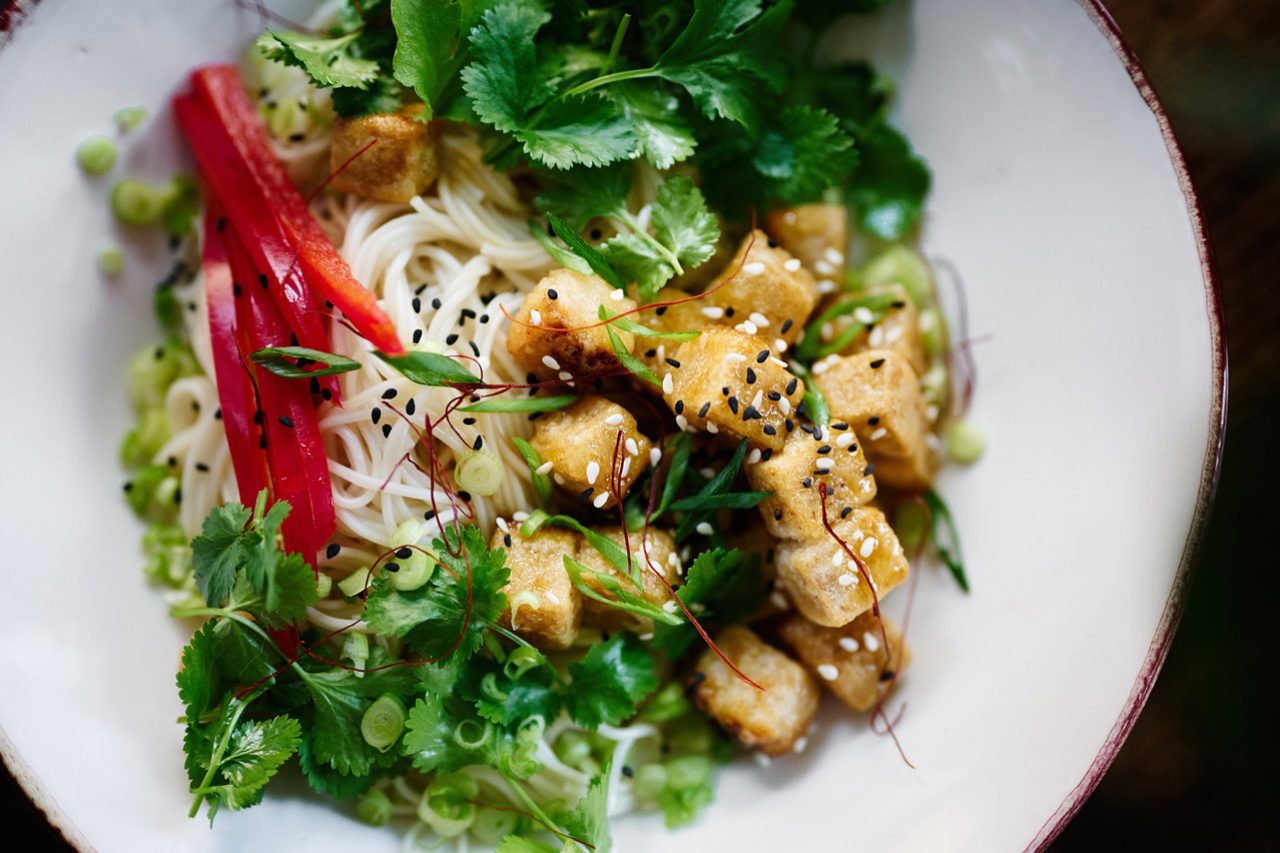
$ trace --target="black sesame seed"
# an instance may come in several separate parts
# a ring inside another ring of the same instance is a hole
[[[906,302],[902,300],[896,300],[889,304],[895,309],[900,309],[906,307]]]
[[[721,390],[722,395],[727,397],[730,392],[730,388],[727,386],[723,386]]]
[[[388,562],[383,566],[383,570],[390,573],[396,573],[400,570],[400,566],[394,562]]]
[[[800,429],[804,432],[809,434],[813,434],[815,429],[812,425],[808,424],[801,424]]]
[[[746,379],[748,385],[756,383],[756,374],[752,368],[748,368],[746,372]]]
[[[460,313],[462,317],[471,319],[475,319],[477,315],[475,310],[470,308],[463,308]]]
[[[412,341],[414,344],[418,344],[421,342],[423,335],[423,329],[415,329],[412,336]]]
[[[469,416],[463,419],[463,424],[469,426],[473,425],[477,422],[476,418]]]
[[[784,421],[785,430],[789,433],[794,430],[795,426],[794,422],[789,418]]]
[[[705,418],[707,415],[711,406],[711,402],[705,402],[698,412],[698,416],[701,418]]]
[[[767,399],[775,402],[779,401],[782,397],[781,392],[775,390],[769,391],[766,395]]]
[[[775,520],[781,520],[783,515],[783,511],[779,508],[774,510],[774,513],[773,513]]]
[[[585,501],[590,500],[594,493],[594,488],[588,487],[578,494],[578,499]]]
[[[254,412],[253,418],[253,422],[257,425],[262,425],[264,422],[263,410],[259,409]]]
[[[268,287],[269,283],[268,277],[264,274],[259,273],[259,283],[262,288],[265,289]]]
[[[765,435],[771,436],[775,436],[777,431],[775,426],[772,424],[765,424],[762,429]]]
[[[724,315],[726,318],[730,318],[734,316],[735,310],[733,306],[730,306],[725,309]]]
[[[595,228],[591,230],[590,235],[591,239],[595,241],[602,239],[603,233],[599,228]]]
[[[415,296],[420,296],[424,291],[429,286],[425,283],[421,285],[414,289]]]
[[[233,297],[240,297],[242,293],[242,286],[238,283],[233,283]]]
[[[797,388],[798,382],[798,378],[792,378],[788,383],[785,388],[786,394],[790,395],[794,394]]]
[[[392,430],[392,425],[389,423],[382,425],[382,431],[384,438],[388,438]]]
[[[668,306],[659,306],[655,311],[655,316],[661,316],[665,314],[668,309]]]
[[[326,556],[329,560],[334,558],[341,552],[341,546],[337,543],[330,543],[327,547],[326,552]]]
[[[398,394],[397,389],[393,388],[389,388],[383,392],[381,396],[382,400],[390,400],[395,398]]]
[[[847,517],[851,514],[853,510],[853,506],[845,506],[841,511],[840,516],[842,519]]]
[[[677,360],[669,357],[665,359],[666,363],[672,367],[678,369],[681,367],[681,363]]]
[[[871,369],[877,369],[881,367],[885,362],[885,358],[877,358],[879,359],[872,360],[869,365]]]
[[[879,678],[880,682],[884,683],[892,680],[895,674],[892,670],[887,669],[880,673]]]
[[[756,419],[760,419],[763,417],[759,410],[754,406],[750,405],[743,411],[742,420],[747,421]]]
[[[395,553],[396,558],[403,560],[409,559],[413,555],[413,551],[409,546],[405,546],[398,549]]]
[[[433,309],[438,310],[442,307],[442,301],[439,297],[431,299],[431,305]]]
[[[259,445],[260,449],[266,449],[268,443],[267,438],[264,434],[259,437]]]
[[[459,337],[459,335],[455,333],[451,333],[445,338],[446,345],[452,345],[456,343]]]
[[[407,401],[405,409],[407,415],[411,416],[415,413],[416,409],[416,401],[412,398]]]
[[[683,400],[677,400],[674,406],[674,412],[678,415],[683,413],[684,409],[684,404]]]
[[[480,315],[479,320],[480,324],[487,324],[490,319],[490,315],[488,313]]]
[[[422,308],[421,299],[415,296],[411,303],[412,309],[415,313],[420,313]]]
[[[323,400],[327,401],[331,400],[333,395],[331,390],[327,388],[322,388],[321,392],[321,396]]]
[[[512,547],[513,541],[511,536],[508,532],[503,538],[504,546],[508,548]]]
[[[477,435],[475,440],[472,445],[472,449],[476,451],[480,451],[483,446],[484,441],[483,436]]]
[[[731,410],[734,414],[738,414],[739,406],[736,396],[732,396],[728,398],[728,404]]]
[[[468,343],[474,355],[478,358],[480,357],[481,353],[478,346],[473,340],[469,340]]]
[[[296,334],[290,333],[290,345],[295,347],[299,346],[300,342]]]
[[[371,411],[371,420],[374,425],[378,424],[381,418],[381,412],[380,408],[376,407]]]
[[[780,328],[780,333],[785,334],[793,327],[793,321],[790,317],[783,322]]]
[[[320,384],[318,379],[313,377],[309,383],[309,389],[310,393],[314,394],[318,394],[320,390]]]
[[[657,352],[656,348],[647,350],[644,354],[646,358],[652,358],[656,357]]]
[[[828,425],[832,430],[842,431],[846,430],[850,427],[847,422],[834,422]]]
[[[801,482],[802,488],[811,488],[813,481],[812,477],[807,477]]]
[[[472,499],[472,495],[468,491],[464,490],[460,490],[457,492],[457,496],[462,502],[470,503]]]
[[[123,483],[123,489],[125,492],[129,492],[134,488],[134,483],[130,481]]]
[[[817,450],[817,454],[826,454],[830,453],[831,449],[832,449],[830,445],[824,445]]]
[[[869,463],[863,470],[863,476],[870,476],[874,474],[875,467],[873,463]]]
[[[181,488],[177,488],[174,493],[174,497],[173,499],[175,504],[180,504],[182,501],[182,492]]]
[[[880,422],[880,416],[871,416],[868,420],[868,424],[872,426],[877,426]]]
[[[756,362],[761,363],[765,362],[769,356],[769,352],[767,349],[759,352],[756,357]]]
[[[172,468],[177,466],[177,458],[172,455],[168,457],[167,462],[168,467]]]
[[[550,300],[554,300],[558,299],[558,292],[553,288],[548,288],[547,295]]]
[[[205,463],[201,462],[197,462],[195,465],[196,470],[205,473],[209,472],[210,470],[209,466]]]
[[[430,521],[434,519],[437,513],[433,510],[429,510],[424,513],[424,520]]]
[[[627,778],[633,778],[635,774],[633,768],[629,766],[623,766],[621,770],[621,774]]]
[[[770,448],[767,448],[762,451],[761,460],[767,462],[772,456],[774,451]]]
[[[772,238],[768,238],[767,243],[768,247],[771,248],[776,249],[779,245],[777,241]]]

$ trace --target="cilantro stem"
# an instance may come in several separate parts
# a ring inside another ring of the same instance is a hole
[[[683,274],[684,270],[676,254],[649,233],[638,220],[635,215],[625,208],[620,208],[613,212],[612,216],[622,222],[638,237],[650,245],[653,249],[657,253],[669,263],[677,275]]]
[[[651,66],[646,68],[632,69],[614,72],[602,75],[578,85],[564,93],[561,97],[571,97],[585,93],[601,86],[632,79],[639,79],[656,76],[658,72],[657,66]]]
[[[500,771],[501,775],[532,815],[548,829],[555,834],[567,839],[577,841],[569,833],[565,831],[550,818],[514,778],[505,771]]]
[[[622,17],[616,31],[607,57],[601,68],[602,72],[608,73],[615,63],[620,52],[621,46],[627,32],[632,17],[630,13],[625,13]]]
[[[200,805],[204,800],[210,784],[220,767],[222,758],[241,715],[261,691],[254,691],[250,696],[243,700],[231,699],[235,707],[220,740],[211,754],[209,766],[199,786],[193,789],[195,798],[189,811],[188,817],[193,818],[198,814]]]

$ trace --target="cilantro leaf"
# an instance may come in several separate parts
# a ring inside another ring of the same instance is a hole
[[[623,234],[610,239],[604,246],[606,257],[624,279],[635,284],[641,301],[647,301],[675,274],[675,270],[653,242],[634,234]]]
[[[659,241],[678,257],[679,261],[687,268],[697,267],[713,255],[720,236],[720,229],[715,216],[708,209],[704,196],[690,178],[683,176],[674,176],[667,179],[658,189],[652,211],[652,219],[655,235]]]
[[[862,163],[854,173],[848,193],[849,200],[856,210],[858,226],[864,231],[887,240],[899,240],[917,224],[923,211],[923,203],[931,184],[931,175],[925,162],[915,154],[905,137],[891,126],[881,124],[859,137]]]
[[[697,141],[692,130],[677,114],[678,99],[673,95],[658,88],[632,83],[611,86],[607,95],[620,104],[633,127],[640,154],[658,169],[667,169],[676,163],[685,160],[693,154]]]
[[[609,261],[605,255],[592,247],[577,233],[552,212],[548,211],[545,215],[556,235],[561,238],[575,255],[585,261],[593,273],[615,288],[625,287],[626,283]]]
[[[414,90],[428,107],[427,119],[441,106],[443,96],[467,58],[467,34],[478,21],[483,4],[474,0],[391,0],[391,17],[397,37],[392,67],[395,79]]]
[[[336,37],[311,36],[289,32],[268,30],[257,40],[257,46],[267,59],[302,68],[320,87],[349,87],[364,89],[378,77],[380,69],[377,61],[357,57],[351,49],[361,34],[357,31]]]
[[[642,644],[629,632],[621,632],[605,642],[593,646],[583,659],[571,665],[568,670],[572,681],[564,696],[565,704],[575,722],[593,729],[604,723],[617,725],[635,714],[637,703],[658,687],[653,658]]]
[[[600,217],[615,217],[627,210],[626,203],[632,180],[632,166],[628,163],[619,163],[608,167],[593,169],[580,168],[547,173],[543,176],[552,185],[534,199],[539,211],[553,213],[562,219],[575,231],[580,231],[593,219]]]
[[[185,707],[188,720],[197,720],[203,712],[213,704],[217,687],[217,672],[213,633],[214,622],[205,622],[195,633],[181,655],[182,665],[176,677],[179,696]]]
[[[361,720],[369,705],[385,692],[405,698],[411,689],[412,679],[403,669],[397,668],[360,673],[337,668],[324,671],[307,673],[302,680],[311,701],[309,736],[310,757],[344,775],[367,776],[375,767],[388,765],[395,761],[395,753],[382,753],[366,743],[361,732]],[[370,656],[370,670],[386,660],[383,656]]]
[[[550,15],[533,3],[505,0],[484,13],[469,37],[470,48],[476,59],[461,71],[463,87],[479,120],[501,131],[512,132],[521,129],[527,112],[544,102],[554,94],[549,82],[538,73],[538,60],[535,39],[540,28],[550,19]]]
[[[504,837],[500,840],[495,849],[495,853],[562,853],[567,847],[557,847],[540,840],[513,834]]]
[[[233,502],[213,509],[203,522],[202,533],[192,541],[194,575],[198,587],[208,604],[214,607],[220,606],[231,594],[237,568],[250,560],[254,539],[244,531],[251,517],[250,509]]]
[[[594,853],[608,853],[612,848],[612,841],[609,829],[607,812],[608,806],[608,792],[609,766],[607,762],[600,772],[591,780],[586,793],[564,820],[565,829],[576,838],[594,846]]]
[[[454,702],[439,694],[429,694],[419,698],[410,710],[402,743],[402,753],[412,757],[414,767],[423,772],[449,772],[475,764],[496,765],[498,758],[497,737],[492,723],[474,719],[459,712]]]
[[[824,110],[805,106],[793,106],[782,110],[777,124],[761,136],[752,155],[752,163],[758,172],[768,178],[768,192],[771,197],[785,203],[797,203],[811,201],[819,196],[826,187],[840,184],[858,161],[852,138],[842,130],[836,116]]]
[[[561,700],[555,683],[554,672],[549,665],[539,665],[510,674],[496,664],[486,661],[484,666],[472,666],[456,691],[474,706],[477,714],[485,720],[503,727],[517,726],[531,717],[539,716],[548,721],[554,720],[559,713]]]
[[[346,800],[354,798],[369,790],[380,775],[376,771],[366,775],[348,775],[340,773],[322,762],[317,761],[312,754],[312,748],[308,739],[304,737],[298,747],[299,766],[310,787],[316,792],[337,800]]]
[[[406,92],[397,81],[381,74],[364,89],[349,87],[334,88],[331,93],[332,102],[335,110],[341,117],[353,117],[374,114],[399,112],[405,105]]]
[[[762,96],[782,90],[786,70],[778,50],[777,40],[791,10],[792,0],[783,0],[762,13],[759,0],[695,0],[694,12],[684,30],[653,67],[658,75],[683,87],[706,116],[730,119],[753,131],[759,125],[762,112]]]
[[[446,529],[446,541],[436,540],[433,545],[442,566],[423,587],[407,592],[396,590],[384,574],[375,578],[367,597],[365,619],[378,634],[405,638],[411,647],[424,656],[434,658],[452,656],[464,663],[479,648],[486,628],[496,623],[506,604],[505,587],[510,573],[505,567],[505,552],[501,549],[490,550],[477,526],[463,528],[460,542],[455,528]]]
[[[634,127],[623,110],[614,102],[592,92],[587,95],[557,98],[538,114],[536,121],[530,119],[512,132],[522,144],[526,154],[544,166],[556,169],[566,169],[579,165],[597,167],[634,158],[639,152],[639,144]]]
[[[701,553],[686,572],[685,583],[676,593],[689,610],[703,613],[699,620],[704,623],[728,623],[749,616],[763,601],[767,591],[766,582],[754,562],[735,549],[714,548]],[[693,627],[687,623],[674,626],[656,624],[651,646],[673,660],[679,658],[690,648],[697,636]]]

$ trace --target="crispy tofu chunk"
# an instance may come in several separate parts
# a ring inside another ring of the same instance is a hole
[[[720,327],[708,327],[696,339],[683,343],[675,352],[671,371],[663,380],[664,399],[676,414],[677,424],[750,441],[754,446],[775,451],[781,448],[794,422],[791,416],[804,394],[804,384],[790,372],[763,338]]]
[[[507,338],[507,349],[523,370],[546,376],[557,376],[564,380],[616,370],[619,366],[605,326],[584,327],[600,323],[599,308],[604,304],[611,312],[620,313],[634,309],[636,304],[628,298],[613,299],[614,289],[601,279],[563,268],[551,271],[528,295],[514,315]],[[629,353],[634,345],[634,336],[628,332],[615,330],[621,344]]]
[[[765,229],[783,248],[801,260],[802,264],[820,280],[842,281],[844,275],[846,260],[844,254],[848,244],[848,209],[842,204],[815,203],[771,210],[766,218]]]
[[[768,645],[746,627],[730,627],[720,632],[714,641],[730,661],[765,690],[758,690],[743,681],[710,649],[704,650],[696,665],[694,698],[699,706],[744,745],[771,755],[780,755],[791,751],[810,725],[818,706],[819,692],[812,676],[799,664],[780,651]]]
[[[876,479],[868,473],[868,463],[854,434],[847,424],[841,424],[845,429],[813,429],[809,431],[796,430],[788,436],[781,452],[745,468],[752,489],[774,493],[758,506],[769,531],[778,538],[814,540],[827,535],[823,525],[821,487],[826,486],[826,508],[829,521],[833,525],[855,507],[865,505],[876,496]]]
[[[919,313],[901,285],[888,285],[861,293],[842,296],[833,304],[850,303],[870,297],[891,299],[882,318],[869,329],[858,334],[839,350],[839,355],[852,355],[867,351],[885,349],[902,356],[921,377],[928,368],[928,359],[924,345]],[[824,342],[833,341],[846,335],[852,324],[863,325],[856,313],[842,316],[833,320],[820,331]]]
[[[385,202],[406,203],[422,193],[435,181],[438,171],[437,141],[439,134],[439,123],[416,120],[413,109],[400,113],[378,114],[349,119],[338,118],[333,127],[330,160],[333,188]]]
[[[836,697],[855,711],[866,711],[872,708],[887,689],[893,677],[910,663],[911,655],[898,628],[886,618],[881,632],[880,620],[869,610],[844,627],[827,627],[816,624],[795,613],[778,626],[778,636]]]
[[[611,506],[616,503],[610,480],[620,431],[622,433],[620,486],[623,497],[649,463],[650,440],[639,431],[636,420],[626,408],[603,397],[588,394],[565,409],[547,415],[537,421],[531,443],[545,461],[552,463],[553,480],[567,492],[598,508]]]
[[[780,582],[797,608],[812,621],[824,626],[837,627],[845,625],[873,606],[873,594],[857,565],[829,534],[819,539],[799,543],[786,542],[779,549],[777,567]],[[903,549],[883,513],[877,507],[856,507],[848,516],[834,525],[835,532],[863,562],[881,600],[907,578],[909,567]]]
[[[628,533],[631,553],[638,558],[642,568],[642,586],[638,591],[648,601],[661,606],[671,597],[666,585],[653,573],[656,568],[671,585],[678,581],[681,569],[672,535],[664,530],[650,528],[645,538],[640,531]],[[651,629],[651,620],[635,615],[584,596],[584,623],[610,631],[625,627],[640,631]],[[629,589],[637,591],[630,580],[583,538],[576,560],[590,569],[615,576]],[[623,531],[619,525],[598,530],[619,545],[625,545]],[[614,597],[591,578],[587,578],[587,583],[596,591],[608,598]]]
[[[883,457],[908,457],[927,452],[926,439],[928,424],[920,380],[905,358],[889,350],[871,350],[850,357],[833,356],[814,365],[815,381],[827,400],[833,421],[847,421],[853,428],[871,461],[877,463]]]
[[[921,452],[907,457],[888,457],[882,456],[872,465],[873,473],[878,482],[889,488],[913,492],[923,492],[931,487],[938,465],[938,454],[926,444]]]
[[[577,636],[581,621],[583,597],[573,585],[564,567],[563,556],[576,554],[582,537],[575,532],[557,528],[544,527],[531,537],[526,538],[517,532],[505,533],[500,529],[495,531],[490,547],[506,549],[506,565],[511,574],[506,590],[508,608],[500,618],[503,624],[541,649],[564,649],[569,647]]]
[[[780,339],[789,345],[797,339],[818,300],[818,290],[813,278],[798,259],[781,247],[773,245],[764,231],[757,230],[745,237],[735,256],[724,269],[708,286],[700,307],[707,321],[736,328],[749,334],[756,334],[772,342]]]
[[[636,317],[637,322],[655,330],[665,332],[684,332],[699,331],[707,325],[708,319],[700,312],[701,300],[644,309]],[[677,341],[666,339],[644,338],[636,343],[637,355],[660,380],[672,369],[666,361],[681,344]],[[688,299],[690,295],[682,290],[668,287],[659,291],[653,299],[653,303],[672,302]]]

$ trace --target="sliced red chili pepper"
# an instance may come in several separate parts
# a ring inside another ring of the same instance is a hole
[[[356,329],[377,348],[390,353],[404,352],[393,322],[377,303],[374,293],[358,281],[311,213],[306,202],[275,158],[237,69],[230,65],[210,65],[191,73],[195,89],[223,126],[258,181],[260,191],[271,203],[275,212],[292,232],[307,280],[319,295],[339,308]]]
[[[251,422],[255,405],[247,365],[242,362],[237,340],[237,319],[232,276],[228,262],[224,234],[226,220],[217,199],[209,198],[205,205],[202,267],[217,389],[221,412],[241,502],[252,508],[259,492],[269,486],[266,455],[259,443],[259,433]]]
[[[300,552],[314,566],[317,553],[332,535],[336,525],[328,465],[314,404],[305,383],[279,377],[253,364],[261,424],[267,439],[266,452],[270,467],[275,499],[288,501],[292,508],[282,528],[287,550]],[[235,305],[241,349],[247,354],[263,348],[289,345],[290,331],[273,300],[259,285],[242,285]],[[253,280],[256,274],[252,259],[238,232],[230,225],[225,232],[228,258],[234,281]]]

